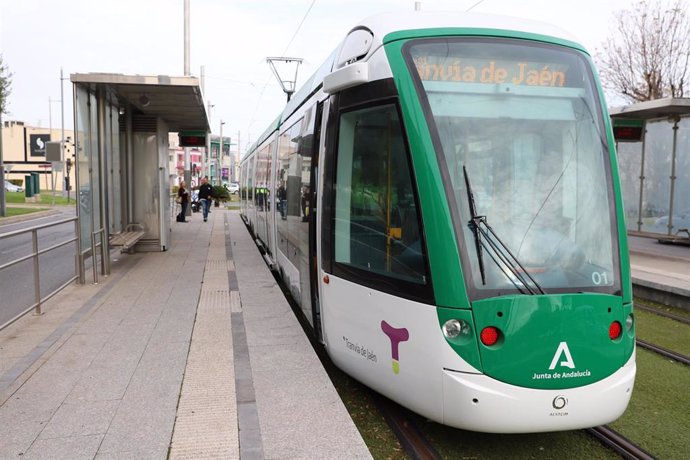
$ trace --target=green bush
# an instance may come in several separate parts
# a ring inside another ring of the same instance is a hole
[[[216,185],[212,186],[212,195],[214,199],[221,201],[226,201],[229,197],[229,193],[225,187],[219,185]]]

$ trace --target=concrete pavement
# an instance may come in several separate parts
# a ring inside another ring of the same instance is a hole
[[[633,287],[635,295],[664,304],[686,309],[690,309],[690,246],[674,244],[661,244],[655,238],[629,237],[630,260],[633,280]]]
[[[173,224],[171,249],[167,252],[116,256],[111,276],[96,285],[70,286],[50,300],[42,317],[27,316],[0,333],[0,458],[317,458],[370,458],[367,448],[236,212],[214,211],[206,224],[196,214],[190,223]]]

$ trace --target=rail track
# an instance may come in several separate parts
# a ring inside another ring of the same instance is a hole
[[[687,365],[690,365],[690,357],[663,347],[656,345],[642,339],[637,338],[636,341],[637,345],[643,348],[654,352],[668,358]],[[638,302],[634,307],[659,316],[690,325],[690,318],[663,311],[657,308],[647,306]]]
[[[372,392],[372,397],[379,411],[393,431],[408,455],[414,460],[441,460],[441,456],[421,432],[414,422],[406,415],[405,411],[402,407],[382,396]]]
[[[684,355],[662,347],[653,344],[644,340],[640,339],[636,339],[637,345],[643,348],[647,349],[663,356],[674,360],[686,365],[690,365],[690,358]]]
[[[372,393],[372,397],[378,409],[395,434],[408,455],[414,460],[440,460],[442,457],[421,432],[410,418],[406,415],[405,410],[395,403],[377,394]],[[652,460],[657,458],[610,427],[606,426],[601,426],[584,430],[589,434],[595,437],[605,446],[611,449],[626,459],[637,460]]]
[[[622,435],[614,430],[606,426],[601,426],[592,428],[586,430],[589,434],[595,437],[603,444],[620,454],[626,459],[645,460],[649,460],[657,458]]]
[[[652,313],[662,317],[669,318],[682,323],[690,325],[690,318],[684,316],[678,315],[660,310],[657,308],[650,307],[643,304],[635,303],[635,307],[644,311]]]

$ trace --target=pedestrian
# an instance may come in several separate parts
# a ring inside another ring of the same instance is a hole
[[[186,188],[186,182],[182,181],[179,186],[178,190],[177,199],[181,206],[181,210],[177,217],[177,222],[186,222],[186,212],[189,201],[189,193]]]
[[[213,187],[208,183],[208,179],[205,177],[201,179],[201,184],[198,190],[198,196],[200,201],[201,201],[203,213],[203,219],[205,223],[207,220],[211,202],[213,193]]]
[[[285,186],[281,183],[277,191],[277,196],[279,209],[281,216],[282,221],[287,219],[287,191]]]

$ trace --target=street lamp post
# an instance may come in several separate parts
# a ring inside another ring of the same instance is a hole
[[[203,157],[204,159],[203,176],[209,175],[210,166],[212,162],[211,149],[211,130],[210,126],[211,122],[211,110],[214,106],[209,99],[207,102],[207,113],[209,130],[207,133],[206,144],[204,153]]]
[[[226,123],[222,120],[220,120],[220,141],[218,154],[217,165],[217,185],[221,185],[221,163],[222,159],[223,141],[223,125]]]

